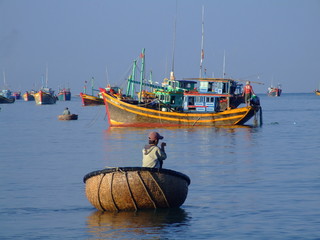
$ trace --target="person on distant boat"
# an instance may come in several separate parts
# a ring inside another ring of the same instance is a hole
[[[63,115],[70,115],[70,112],[67,106],[63,112]]]
[[[163,139],[163,135],[162,137],[158,132],[151,132],[149,135],[149,144],[144,147],[142,151],[143,154],[142,167],[158,168],[161,169],[163,164],[163,159],[164,161],[167,157],[165,150],[166,143],[164,142],[161,143],[160,148],[157,146],[159,142],[160,139]]]
[[[250,102],[250,100],[252,96],[253,94],[254,96],[254,92],[252,86],[250,85],[250,81],[247,81],[245,86],[244,87],[242,96],[244,96],[246,105],[248,106]]]

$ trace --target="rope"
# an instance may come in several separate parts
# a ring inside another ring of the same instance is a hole
[[[148,171],[149,174],[156,184],[162,194],[167,205],[167,207],[171,207],[170,206],[165,195],[163,191],[157,182],[154,178],[152,174]]]
[[[100,107],[93,119],[92,118],[91,122],[89,122],[86,126],[86,127],[90,127],[94,125],[92,124],[95,124],[96,120],[97,121],[100,114],[103,108],[101,107]]]
[[[113,181],[114,173],[112,173],[110,184],[110,188],[111,196],[114,206],[117,211],[119,211],[118,207],[117,207],[113,197],[113,193],[112,189],[113,183],[112,185]]]
[[[146,187],[141,177],[139,172],[137,172],[137,174],[141,183],[143,186],[147,194],[155,209],[157,208],[156,204],[152,199],[152,198],[149,193],[149,192]]]
[[[201,117],[200,117],[193,123],[192,127],[193,126],[199,121]]]
[[[129,184],[127,173],[126,171],[125,173],[126,181],[129,192],[133,203],[136,211],[138,210],[137,205],[133,197],[133,195],[130,187]]]
[[[103,174],[103,175],[100,181],[98,189],[98,199],[100,207],[105,211],[106,210],[102,205],[100,198],[100,189],[102,181],[106,174]]]

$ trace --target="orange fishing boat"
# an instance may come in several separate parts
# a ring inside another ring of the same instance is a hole
[[[238,106],[244,103],[243,90],[243,85],[236,80],[223,78],[191,78],[180,80],[175,79],[173,72],[171,72],[170,79],[165,79],[161,86],[155,85],[148,83],[141,78],[140,82],[135,80],[135,74],[136,61],[134,61],[133,70],[133,74],[127,79],[127,90],[125,94],[116,91],[99,88],[103,97],[108,118],[109,125],[113,127],[164,127],[187,126],[219,126],[242,125],[246,123],[260,112],[260,121],[262,116],[259,98],[255,95],[252,99],[250,105],[242,107]],[[133,84],[140,84],[140,91],[138,95],[134,95]],[[149,92],[141,89],[145,86],[153,89],[151,94],[146,94]],[[144,61],[143,59],[141,69],[144,69]],[[141,56],[144,58],[144,48]],[[195,87],[198,82],[200,86],[197,88]]]

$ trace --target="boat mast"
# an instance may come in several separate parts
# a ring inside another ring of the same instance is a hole
[[[94,96],[94,77],[92,77],[91,82],[92,96]]]
[[[141,66],[140,79],[140,89],[139,102],[141,102],[142,93],[142,89],[144,77],[145,65],[144,67],[145,63],[145,48],[143,48],[142,51],[141,55],[140,53],[140,58],[142,58]]]
[[[129,96],[130,94],[130,90],[131,92],[131,96],[133,99],[134,93],[134,86],[135,74],[137,62],[137,60],[134,60],[133,62],[132,73],[129,77],[128,79],[127,88],[126,95]]]
[[[105,70],[106,80],[106,84],[109,85],[110,85],[108,73],[108,69],[106,65],[106,72]]]
[[[4,85],[4,89],[7,89],[6,78],[5,74],[5,70],[3,70],[3,77]]]
[[[176,12],[174,20],[174,26],[173,39],[173,43],[172,58],[172,66],[170,74],[170,80],[175,80],[174,71],[174,64],[175,50],[176,34],[176,24],[177,8],[177,1],[176,3]]]
[[[48,85],[48,65],[46,65],[46,84],[45,86],[47,89]]]
[[[152,71],[150,71],[149,78],[149,83],[152,84],[153,84],[152,77]],[[151,91],[153,91],[153,87],[151,87]]]
[[[202,78],[203,76],[202,71],[203,65],[202,67],[204,56],[204,49],[203,51],[204,43],[204,6],[202,6],[202,32],[201,47],[201,52],[200,65],[200,69],[199,78]]]

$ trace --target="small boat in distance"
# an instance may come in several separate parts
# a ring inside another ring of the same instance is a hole
[[[0,104],[13,103],[14,103],[16,99],[13,95],[12,97],[12,92],[10,91],[6,82],[5,70],[4,72],[3,70],[3,74],[4,86],[3,88],[0,92]]]
[[[104,103],[103,99],[99,92],[99,90],[94,89],[94,79],[92,76],[91,83],[91,95],[87,94],[87,81],[85,81],[84,90],[84,91],[80,93],[80,95],[83,107],[84,106],[90,106],[103,105]],[[95,96],[94,93],[97,92],[99,93]]]
[[[54,94],[54,90],[48,87],[48,68],[46,65],[45,85],[43,81],[44,80],[42,76],[42,86],[40,90],[36,93],[34,95],[35,101],[37,105],[41,105],[54,104],[56,103],[57,98]],[[43,87],[44,86],[46,87]]]
[[[59,101],[70,101],[71,99],[71,93],[70,88],[62,88],[64,89],[59,89],[59,91],[57,95],[57,97]]]
[[[313,92],[318,96],[320,96],[320,83],[319,81],[319,85],[318,88]]]
[[[85,175],[83,180],[86,185],[85,190],[87,198],[92,205],[99,210],[104,211],[135,211],[143,209],[174,208],[180,207],[185,201],[190,183],[190,178],[182,173],[167,169],[163,169],[140,167],[119,167],[115,168],[109,168],[89,173]]]
[[[78,115],[76,114],[70,114],[66,115],[59,115],[58,118],[60,120],[77,120],[78,119]]]
[[[0,94],[0,104],[13,103],[15,102],[15,97],[13,97],[10,90],[6,89],[5,89],[1,91]]]
[[[104,103],[103,99],[99,97],[91,95],[86,94],[84,93],[80,93],[80,95],[83,107],[84,106],[90,106],[103,105]]]
[[[279,97],[280,97],[280,96],[282,92],[281,84],[277,84],[279,85],[276,87],[275,87],[271,85],[268,89],[268,93],[267,91],[268,96]]]
[[[37,105],[41,105],[54,104],[56,103],[56,96],[54,95],[54,91],[50,88],[41,88],[38,92],[34,94],[35,101]]]
[[[19,91],[15,91],[17,92],[13,92],[12,94],[13,98],[14,96],[16,100],[20,100],[21,98],[21,92]]]
[[[31,90],[33,91],[26,91],[23,95],[24,102],[25,101],[35,101],[34,95],[35,93],[35,91]]]

